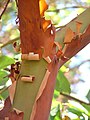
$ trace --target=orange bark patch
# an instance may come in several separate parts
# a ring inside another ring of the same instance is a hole
[[[51,23],[51,21],[49,20],[45,20],[44,18],[40,21],[42,21],[42,27],[45,32],[47,28]]]
[[[76,33],[79,34],[80,32],[80,28],[81,30],[82,23],[78,21],[76,21]]]
[[[56,54],[59,59],[63,53],[61,50],[58,50]]]
[[[65,37],[64,42],[66,44],[70,43],[72,40],[74,36],[74,32],[69,28],[67,28]]]
[[[55,41],[54,43],[58,48],[60,51],[62,48],[62,47],[60,43]]]
[[[44,16],[44,12],[47,10],[48,6],[45,1],[46,0],[39,0],[39,2],[40,14],[42,16]]]

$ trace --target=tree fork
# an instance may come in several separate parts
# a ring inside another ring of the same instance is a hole
[[[31,1],[27,0],[27,2],[23,2],[19,0],[19,17],[21,22],[20,25],[21,41],[22,49],[22,53],[27,54],[30,52],[34,52],[39,54],[38,50],[39,51],[41,47],[44,47],[44,51],[47,43],[48,46],[49,42],[46,40],[49,39],[45,37],[41,28],[42,26],[42,21],[40,16],[39,1]],[[64,60],[60,60],[60,63],[57,59],[55,63],[55,56],[56,52],[55,51],[55,47],[54,49],[53,47],[54,51],[50,53],[46,53],[45,55],[49,55],[52,59],[53,58],[51,63],[49,65],[46,63],[45,62],[45,67],[44,71],[46,68],[50,69],[50,75],[47,81],[45,88],[44,88],[42,93],[38,100],[36,101],[37,103],[36,107],[37,106],[34,110],[35,110],[35,113],[32,115],[33,109],[34,103],[35,105],[35,100],[42,82],[43,78],[45,74],[45,70],[42,78],[41,76],[40,76],[42,79],[41,82],[38,87],[35,94],[35,88],[36,87],[32,87],[30,91],[32,91],[34,94],[34,99],[31,98],[31,96],[29,96],[32,100],[27,103],[28,104],[30,103],[32,107],[28,108],[28,114],[24,115],[29,117],[24,117],[25,120],[30,118],[31,115],[32,116],[34,117],[31,117],[31,120],[48,120],[48,118],[50,111],[51,102],[52,100],[55,83],[56,76],[58,71],[59,67],[63,65],[67,60],[63,61]],[[73,56],[85,46],[90,42],[90,37],[89,33],[90,27],[88,31],[88,32],[82,36],[83,37],[79,39],[82,40],[80,39],[84,40],[79,44],[81,45],[77,46],[78,42],[77,42],[78,40],[71,42],[71,44],[69,44],[64,54],[68,57],[70,58]],[[82,27],[81,30],[81,32],[83,28],[83,31],[88,27],[89,23],[88,21],[86,25],[86,21],[80,16],[80,20],[78,18],[78,22],[79,21],[83,21],[83,26],[85,26],[86,27]],[[37,63],[37,66],[33,60],[33,65],[34,63],[35,67],[39,68],[40,65],[44,68],[42,62],[41,62],[39,66]],[[72,24],[72,22],[75,24],[75,22],[77,19],[76,17],[70,24]],[[37,74],[36,77],[39,74],[41,75],[37,69]],[[63,31],[63,29],[66,29],[68,26],[68,24],[65,28],[62,29],[62,33]],[[86,41],[86,35],[87,37],[88,35],[88,39]],[[71,53],[70,52],[72,48],[73,45],[73,49]],[[32,85],[36,83],[32,83],[31,86],[34,86]],[[37,13],[37,14],[35,17],[34,14]],[[63,39],[61,39],[63,45]],[[30,42],[30,46],[28,48],[28,46]],[[38,81],[37,77],[35,81]],[[87,10],[89,13],[90,9]],[[74,27],[74,33],[75,31],[75,26]],[[28,9],[23,9],[23,8],[27,8]],[[30,66],[30,63],[27,65]],[[23,69],[20,71],[23,71],[24,67]],[[33,70],[31,69],[31,71],[35,71]],[[42,60],[41,60],[41,61],[46,62]],[[24,22],[21,21],[25,20],[24,21]],[[67,50],[70,49],[70,51]],[[23,105],[22,103],[21,107]],[[30,23],[27,22],[29,21]],[[40,33],[39,35],[37,34]],[[85,41],[87,42],[82,42]],[[40,77],[39,80],[40,82]],[[28,93],[28,88],[27,91]],[[15,99],[14,102],[15,104]],[[33,100],[33,105],[32,103]],[[21,8],[22,6],[22,10]],[[85,14],[84,12],[83,14]],[[24,112],[26,112],[25,110]],[[38,9],[35,9],[36,8]],[[24,27],[24,30],[23,29]],[[23,33],[24,32],[24,35]],[[22,63],[23,65],[23,62]]]
[[[55,83],[56,76],[58,71],[58,61],[54,62],[54,60],[49,63],[45,60],[45,58],[50,56],[50,59],[54,59],[55,52],[55,48],[54,47],[53,49],[54,40],[54,33],[52,36],[51,31],[52,30],[53,30],[52,26],[48,29],[44,31],[43,26],[42,19],[40,15],[40,5],[39,0],[23,0],[25,1],[19,0],[18,3],[18,11],[20,23],[20,35],[21,41],[22,55],[30,55],[32,52],[36,54],[39,54],[40,58],[40,60],[30,60],[30,61],[25,58],[27,60],[22,60],[20,75],[19,79],[17,81],[16,90],[14,98],[13,107],[14,108],[23,112],[24,112],[24,120],[48,120],[53,94]],[[27,82],[22,82],[21,79],[22,75],[28,76],[31,75],[35,76],[35,80],[31,83]],[[49,74],[48,78],[44,79],[47,70],[49,70],[50,74]],[[44,0],[42,0],[41,1],[41,4],[43,4],[42,1],[44,2]],[[45,3],[46,7],[45,10],[47,7],[47,5]],[[52,53],[52,48],[53,50],[53,52]],[[41,15],[43,14],[42,12]],[[54,71],[53,69],[54,66]],[[49,47],[49,51],[48,49]],[[41,86],[41,90],[40,88]],[[37,98],[38,96],[38,100]],[[34,107],[35,105],[35,109]]]

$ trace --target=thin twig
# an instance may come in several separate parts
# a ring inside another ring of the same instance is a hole
[[[90,6],[73,6],[69,7],[66,7],[58,9],[52,10],[48,10],[45,12],[60,12],[58,11],[68,9],[75,8],[84,8],[85,9],[90,8]]]
[[[58,29],[61,28],[59,29],[66,27],[66,25],[62,25],[64,26],[59,26],[54,28]]]
[[[18,0],[15,0],[16,4],[17,8],[18,6]]]
[[[10,44],[11,44],[16,41],[20,39],[20,37],[18,37],[16,38],[11,40],[2,45],[1,48],[2,48]]]
[[[90,62],[90,60],[86,60],[82,62],[78,65],[72,68],[69,68],[70,71],[76,68],[78,68],[82,65],[87,62]]]
[[[8,0],[5,6],[3,11],[2,12],[0,16],[0,20],[1,19],[4,13],[5,12],[8,5],[10,1],[11,0]]]
[[[78,103],[83,104],[90,105],[90,103],[87,103],[81,100],[74,97],[61,92],[60,93],[60,94],[68,98],[69,99],[73,99],[75,101],[80,102]]]
[[[11,85],[7,87],[4,87],[1,91],[0,89],[0,94],[1,94],[7,90]]]

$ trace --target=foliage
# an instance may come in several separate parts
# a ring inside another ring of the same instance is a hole
[[[60,69],[57,76],[56,87],[56,89],[54,89],[60,92],[70,93],[71,89],[70,91],[70,84],[67,79],[64,75],[64,74]]]
[[[0,69],[4,69],[5,68],[9,65],[13,64],[15,61],[14,59],[7,56],[1,56],[0,59],[0,63],[3,63],[1,64],[0,65]]]
[[[0,64],[1,62],[0,67],[0,94],[1,92],[0,97],[2,99],[6,99],[9,94],[8,95],[8,90],[4,89],[8,86],[6,84],[9,79],[9,77],[8,77],[10,73],[5,70],[7,67],[8,69],[8,66],[16,62],[15,61],[14,59],[4,55],[2,56],[0,56]]]

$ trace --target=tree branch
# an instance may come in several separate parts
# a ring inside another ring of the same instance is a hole
[[[11,40],[10,40],[1,46],[1,48],[2,48],[10,44],[11,44],[16,41],[20,39],[20,37],[16,37],[18,38],[15,38]]]
[[[72,41],[70,44],[69,43],[65,49],[64,54],[64,55],[69,58],[69,59],[75,55],[87,45],[90,43],[90,17],[89,12],[90,14],[90,8],[89,8],[77,17],[74,19],[64,27],[58,31],[56,33],[56,41],[58,41],[64,48],[64,43],[63,43],[65,35],[67,28],[69,28],[74,32],[76,32],[76,21],[81,22],[82,22],[82,26],[80,30],[80,33],[82,33],[81,37],[79,39],[73,40]],[[59,67],[60,67],[69,60],[62,61],[64,60],[60,60],[60,62]]]
[[[69,99],[73,99],[75,101],[80,102],[78,103],[83,104],[90,105],[90,103],[87,103],[74,97],[64,93],[60,92],[60,95],[62,95],[68,98]]]
[[[90,13],[89,15],[90,11],[90,8],[89,8],[86,10],[78,16],[69,22],[68,24],[64,26],[56,32],[55,41],[61,42],[59,43],[63,45],[64,45],[63,42],[67,28],[69,28],[69,26],[72,30],[72,31],[76,32],[76,21],[82,22],[82,26],[80,30],[80,31],[82,34],[90,23]],[[86,20],[86,18],[87,18],[87,19]]]
[[[73,8],[71,9],[76,8],[84,8],[85,9],[90,8],[90,6],[71,6],[69,7],[65,7],[58,9],[52,10],[48,10],[45,12],[58,12],[62,10],[69,9]]]
[[[18,6],[18,0],[15,0],[16,4],[17,8]]]
[[[69,59],[75,55],[87,45],[90,43],[90,25],[89,25],[85,33],[83,34],[82,35],[78,40],[74,40],[69,44],[68,45],[66,48],[65,52],[64,53],[65,56],[69,58]],[[64,61],[60,60],[60,66],[61,66],[66,62],[68,61],[66,60]],[[89,54],[89,53],[88,52],[88,54]]]
[[[6,91],[10,86],[6,87],[6,86],[0,90],[0,94]]]
[[[71,71],[76,68],[78,68],[82,65],[87,62],[90,62],[90,60],[86,60],[80,63],[81,64],[74,66],[76,67],[69,68],[70,72]]]
[[[0,16],[0,20],[1,19],[6,10],[7,7],[10,1],[11,0],[8,0],[5,6],[3,11],[2,12]]]

